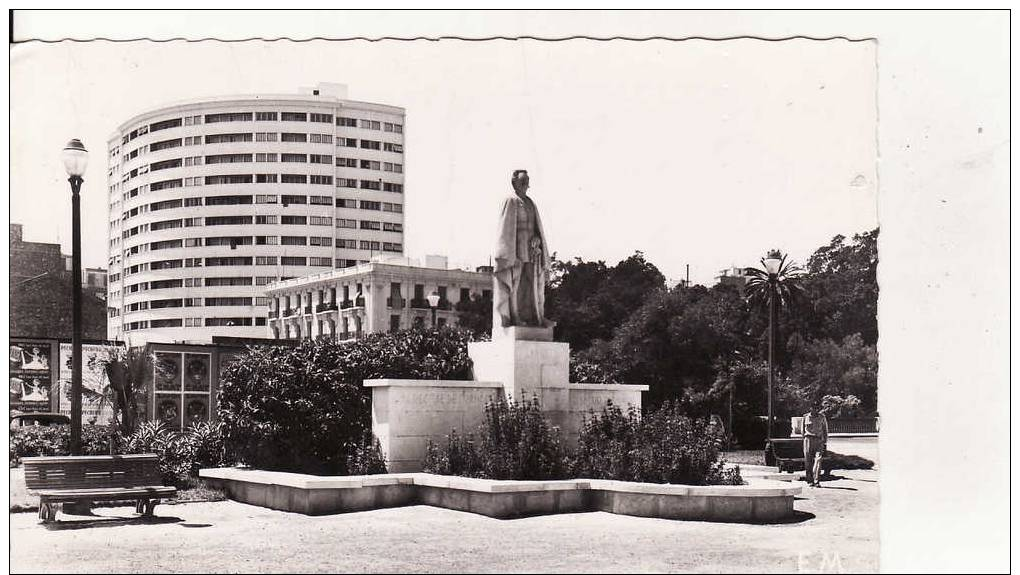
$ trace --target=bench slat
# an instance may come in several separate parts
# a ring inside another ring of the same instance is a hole
[[[29,489],[39,491],[46,490],[91,489],[103,490],[136,488],[140,486],[160,485],[162,476],[159,470],[157,455],[153,454],[139,454],[119,456],[43,457],[23,458],[26,485]]]

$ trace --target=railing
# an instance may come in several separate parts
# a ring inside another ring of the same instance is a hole
[[[437,309],[442,310],[449,310],[452,308],[452,304],[449,300],[441,299],[437,305]]]
[[[279,311],[277,310],[269,310],[267,314],[267,318],[273,319],[277,318],[279,315]]]
[[[430,305],[426,299],[414,298],[410,300],[410,307],[418,309],[430,309]]]
[[[398,298],[389,297],[387,300],[387,306],[394,309],[401,309],[405,307],[406,301],[403,297]]]
[[[312,306],[313,305],[309,304],[304,307],[304,314],[310,315],[311,313],[312,315]]]
[[[359,297],[354,300],[354,307],[364,307],[365,305],[365,301],[364,297]]]
[[[878,433],[879,425],[878,418],[834,418],[828,420],[829,433],[854,434],[871,434]]]
[[[320,312],[337,310],[337,304],[334,302],[327,302],[321,303],[316,305],[316,313]]]
[[[295,315],[299,312],[298,308],[286,308],[283,313],[283,317],[289,317]]]
[[[353,307],[354,304],[352,300],[343,300],[340,304],[340,309],[347,309]]]

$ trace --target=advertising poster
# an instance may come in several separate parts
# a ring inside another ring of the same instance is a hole
[[[101,364],[90,359],[104,357],[117,348],[116,346],[93,344],[82,344],[82,422],[105,424],[113,417],[113,408],[107,403],[102,400],[109,386],[109,380]],[[72,345],[68,343],[60,343],[60,368],[59,372],[60,388],[60,412],[70,414],[71,381],[72,377]]]
[[[19,343],[10,345],[9,364],[9,377],[10,383],[9,396],[10,410],[24,411],[45,412],[50,411],[51,384],[50,357],[50,345],[45,343]]]

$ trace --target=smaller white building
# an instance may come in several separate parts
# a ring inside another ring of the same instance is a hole
[[[431,325],[434,317],[437,326],[458,324],[458,306],[477,298],[492,302],[492,274],[490,268],[483,266],[475,270],[449,269],[445,256],[426,256],[424,264],[414,259],[395,256],[377,256],[368,262],[351,267],[275,282],[265,287],[270,306],[267,323],[269,337],[276,339],[328,338],[340,340],[356,338],[366,334]],[[432,307],[429,296],[435,296],[436,306]]]

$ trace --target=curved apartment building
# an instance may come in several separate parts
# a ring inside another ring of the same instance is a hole
[[[148,342],[209,342],[213,336],[266,337],[268,304],[264,288],[270,283],[365,263],[377,254],[402,254],[404,214],[404,109],[392,106],[347,100],[343,86],[323,84],[305,94],[213,98],[167,106],[134,117],[122,124],[109,141],[109,226],[108,337],[138,345]]]

